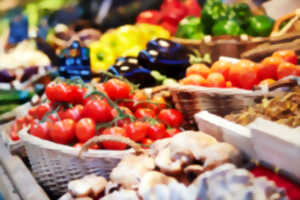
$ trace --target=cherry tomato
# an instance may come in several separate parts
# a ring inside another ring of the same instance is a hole
[[[150,118],[154,118],[155,116],[155,112],[152,110],[148,108],[140,108],[138,109],[137,109],[135,113],[135,117],[138,119]]]
[[[80,87],[76,85],[70,85],[72,92],[72,103],[77,104],[84,104],[85,100],[84,96],[86,95],[87,88]]]
[[[120,142],[106,141],[104,142],[102,142],[102,146],[106,149],[115,150],[122,150],[126,149],[127,146],[128,145]],[[102,134],[105,135],[117,135],[125,137],[128,137],[125,129],[120,127],[113,127],[111,128],[105,129]]]
[[[183,118],[182,113],[175,109],[164,109],[159,113],[158,118],[159,120],[165,124],[172,127],[177,127],[181,126],[183,121]]]
[[[35,107],[31,107],[28,111],[28,114],[35,118],[36,118],[36,114],[37,106],[33,106]]]
[[[143,107],[147,107],[145,106],[148,104],[144,103],[143,104],[142,101],[146,101],[147,100],[147,96],[145,92],[142,90],[137,90],[132,94],[130,96],[130,100],[133,102],[121,102],[120,105],[128,107],[130,110],[134,111],[139,108]],[[140,101],[141,103],[139,103]]]
[[[67,144],[71,142],[75,137],[75,123],[73,120],[69,119],[63,119],[65,120],[54,122],[54,123],[50,125],[50,137],[52,140],[53,141],[60,144]]]
[[[127,83],[118,79],[110,79],[110,80],[104,83],[104,87],[106,92],[108,95],[112,100],[121,99],[128,99],[130,95],[130,85]]]
[[[49,114],[48,119],[50,119],[50,121],[55,122],[59,120],[59,117],[57,113],[55,113],[50,115]]]
[[[193,74],[191,75],[187,76],[189,77],[183,78],[180,82],[181,84],[186,85],[192,85],[201,86],[205,86],[207,85],[207,81],[200,75]]]
[[[72,90],[71,86],[66,84],[67,83],[62,82],[58,83],[54,82],[52,82],[47,85],[45,92],[48,99],[54,102],[71,102],[72,100]]]
[[[71,119],[75,121],[75,122],[79,120],[80,120],[83,115],[83,111],[84,107],[81,105],[77,105],[72,108],[66,109],[68,110],[63,110],[59,111],[59,115],[61,119]]]
[[[35,117],[39,119],[40,121],[44,116],[45,114],[51,110],[51,108],[49,104],[47,103],[43,103],[45,104],[42,104],[38,106],[37,107],[35,113]]]
[[[193,74],[200,75],[204,78],[208,78],[207,77],[210,73],[211,72],[210,68],[209,68],[204,64],[195,64],[191,65],[191,66],[187,68],[186,73],[186,77],[191,75]]]
[[[297,63],[297,56],[295,52],[296,51],[290,50],[279,50],[281,51],[277,51],[272,54],[272,57],[279,57],[286,61],[287,62],[291,63],[296,65]]]
[[[18,141],[20,139],[18,135],[18,131],[19,131],[17,128],[17,124],[15,123],[13,123],[10,128],[10,139],[14,141]]]
[[[151,102],[154,102],[152,103],[148,103],[146,107],[152,109],[157,115],[160,111],[161,110],[167,107],[167,105],[165,99],[161,96],[158,95],[154,96],[151,100]]]
[[[157,123],[149,125],[148,132],[147,136],[151,139],[153,140],[157,140],[165,137],[166,135],[166,129],[164,124],[162,123]]]
[[[274,79],[267,79],[263,80],[258,84],[262,86],[263,85],[268,85],[272,84],[276,82]]]
[[[229,73],[230,68],[233,64],[230,62],[222,60],[218,60],[220,61],[216,61],[212,66],[210,70],[212,71],[210,72],[214,72],[221,73],[227,81]]]
[[[145,148],[149,148],[152,144],[154,141],[152,139],[148,138],[144,138],[141,142],[141,144],[143,144]]]
[[[224,76],[220,73],[219,73],[213,72],[215,73],[211,73],[207,78],[207,86],[210,87],[215,87],[222,88],[226,87],[226,82]]]
[[[178,128],[168,128],[166,131],[167,135],[166,133],[167,137],[172,137],[177,134],[181,132]]]
[[[83,143],[87,141],[91,138],[95,136],[96,130],[96,123],[90,118],[83,118],[78,122],[76,123],[75,132],[76,136],[79,141]]]
[[[257,67],[256,63],[253,62],[248,60],[240,60],[240,61],[230,67],[229,75],[229,79],[232,83],[233,86],[245,89],[252,89],[254,85],[256,85],[258,82],[257,71]]]
[[[277,70],[278,66],[284,61],[281,58],[277,57],[268,57],[264,59],[258,67],[258,74],[259,80],[262,80],[270,78],[276,80],[277,76]]]
[[[288,62],[284,62],[280,64],[277,69],[277,78],[280,79],[286,77],[286,76],[295,75],[297,74],[297,70],[295,65]]]
[[[86,117],[91,118],[97,122],[107,122],[112,120],[113,118],[112,114],[111,113],[111,108],[108,103],[104,100],[96,99],[98,100],[90,100],[86,103],[84,107],[83,114]]]
[[[148,124],[145,122],[135,121],[137,122],[135,122],[125,125],[126,130],[128,135],[130,139],[137,142],[140,141],[146,137],[148,130]]]
[[[49,135],[49,123],[47,122],[40,123],[38,120],[34,120],[31,125],[29,132],[31,133],[31,135],[38,137],[45,140],[49,140],[50,136]]]
[[[133,116],[133,114],[129,108],[123,106],[119,106],[119,107],[121,110],[122,111],[126,114],[128,115]],[[126,119],[119,120],[117,121],[117,125],[119,126],[123,126],[131,121],[130,120],[129,118],[128,118],[124,118]],[[114,118],[118,116],[118,113],[116,109],[114,109],[116,108],[112,109],[112,115]]]
[[[160,12],[156,10],[148,10],[141,12],[138,16],[136,22],[137,23],[143,23],[154,24],[158,24],[160,20],[161,16]]]
[[[79,142],[73,145],[73,147],[77,149],[81,149],[84,144],[85,143],[81,143]],[[98,144],[94,144],[90,146],[89,149],[95,150],[100,149],[99,145]]]

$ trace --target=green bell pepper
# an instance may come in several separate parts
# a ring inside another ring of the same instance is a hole
[[[212,31],[213,35],[217,36],[222,35],[231,35],[235,36],[240,35],[242,31],[238,23],[234,20],[221,20],[214,24]]]
[[[232,19],[236,20],[243,28],[246,28],[247,25],[250,17],[254,16],[253,15],[250,8],[248,4],[244,3],[237,3],[239,4],[234,4],[231,8],[233,12],[234,17],[233,15]]]
[[[197,17],[191,16],[190,16],[181,20],[179,24],[177,29],[176,36],[181,38],[196,39],[201,40],[204,36],[202,23],[201,25],[201,19]]]
[[[272,30],[274,24],[274,20],[271,18],[265,15],[261,15],[257,16],[254,16],[249,19],[249,24],[246,30],[246,32],[248,35],[255,36],[269,36]]]

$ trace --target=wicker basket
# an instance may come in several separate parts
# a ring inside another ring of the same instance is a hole
[[[230,113],[239,111],[247,106],[251,105],[258,101],[263,97],[269,95],[273,95],[267,91],[256,91],[246,90],[234,88],[210,88],[198,86],[191,86],[175,85],[169,87],[175,107],[183,113],[186,123],[190,124],[194,124],[194,114],[195,114],[203,110],[207,110],[211,113],[221,116],[224,116]]]
[[[82,157],[79,157],[80,150],[69,146],[53,143],[28,134],[26,129],[24,129],[19,132],[20,137],[24,143],[31,166],[32,172],[39,183],[51,194],[56,197],[59,197],[67,191],[67,185],[69,181],[80,178],[89,174],[94,174],[108,178],[110,172],[124,156],[134,152],[132,149],[120,151],[104,150],[90,150],[87,152],[82,153]],[[139,145],[131,141],[127,138],[121,141],[126,143],[138,151],[137,148],[141,148]],[[118,140],[110,136],[109,139],[101,136],[100,140],[96,140],[99,142],[106,140]],[[89,145],[93,144],[95,140],[92,139],[86,143],[82,149],[86,149]]]

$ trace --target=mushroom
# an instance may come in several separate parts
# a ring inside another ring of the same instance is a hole
[[[120,185],[125,189],[137,189],[141,179],[145,173],[154,169],[155,167],[154,160],[146,154],[141,154],[143,155],[129,155],[122,159],[120,163],[118,164],[116,168],[113,169],[110,175],[110,178],[112,182]]]

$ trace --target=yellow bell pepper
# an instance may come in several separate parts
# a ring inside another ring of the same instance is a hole
[[[107,70],[115,61],[118,57],[133,56],[137,56],[141,50],[145,48],[148,41],[154,39],[158,37],[165,38],[170,38],[170,33],[163,28],[159,26],[147,24],[138,24],[136,25],[125,25],[113,30],[106,33],[100,38],[100,40],[94,43],[90,47],[90,54],[91,68],[92,72],[96,72]]]

